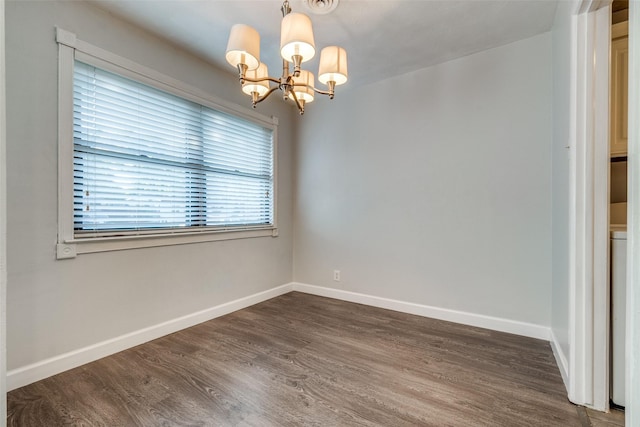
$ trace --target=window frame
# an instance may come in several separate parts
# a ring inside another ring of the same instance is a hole
[[[277,219],[278,174],[277,159],[278,121],[277,117],[269,117],[203,93],[194,87],[144,66],[77,39],[76,35],[60,28],[56,28],[56,38],[59,48],[58,83],[58,231],[56,250],[57,259],[75,258],[77,254],[152,247],[224,240],[263,237],[274,237],[278,236]],[[90,237],[85,235],[81,237],[77,236],[74,229],[73,170],[73,154],[74,150],[73,129],[73,88],[74,64],[76,60],[117,74],[213,109],[240,117],[272,130],[273,180],[273,223],[269,225],[219,227],[152,230],[143,230],[133,233],[121,233],[117,235]]]

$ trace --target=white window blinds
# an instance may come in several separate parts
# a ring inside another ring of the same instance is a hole
[[[74,226],[76,236],[169,229],[173,231],[209,228],[245,228],[273,225],[273,130],[257,123],[203,106],[193,102],[92,66],[76,61],[74,72]]]

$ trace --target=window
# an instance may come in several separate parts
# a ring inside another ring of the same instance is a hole
[[[240,112],[202,97],[192,88],[150,70],[71,38],[68,33],[58,29],[60,48],[60,157],[58,258],[67,258],[79,253],[189,242],[275,235],[275,119]],[[95,53],[109,57],[103,60]]]
[[[74,69],[74,227],[77,235],[159,229],[183,229],[195,227],[239,227],[272,225],[273,186],[272,131],[247,120],[209,108],[83,63],[76,61]]]

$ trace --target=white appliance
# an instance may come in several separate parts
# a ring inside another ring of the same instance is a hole
[[[625,407],[625,333],[626,311],[626,277],[627,239],[626,226],[620,227],[612,227],[611,236],[611,304],[612,334],[611,336],[612,354],[611,399],[614,404]]]

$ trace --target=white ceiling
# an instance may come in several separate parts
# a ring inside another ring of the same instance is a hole
[[[335,11],[327,15],[310,14],[302,0],[289,0],[293,11],[309,14],[313,22],[317,52],[326,45],[340,45],[348,51],[349,86],[366,84],[536,35],[550,30],[553,23],[557,0],[342,0]],[[232,73],[237,72],[223,60],[229,31],[234,23],[243,23],[255,27],[261,35],[261,60],[267,64],[272,76],[279,76],[281,69],[279,50],[280,0],[90,0],[97,6],[161,36]],[[311,62],[302,65],[317,74],[317,55]]]

